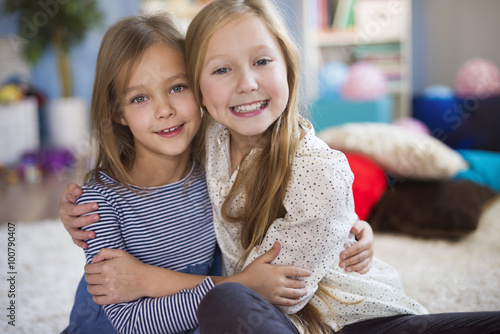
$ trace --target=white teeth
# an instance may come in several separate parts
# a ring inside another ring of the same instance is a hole
[[[177,126],[175,127],[159,131],[156,133],[168,133],[176,130],[181,126]]]
[[[258,110],[265,106],[267,102],[266,101],[262,101],[260,102],[248,105],[244,105],[231,108],[234,109],[232,110],[238,113],[246,113]]]

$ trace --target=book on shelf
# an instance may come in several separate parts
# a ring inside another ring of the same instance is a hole
[[[343,30],[355,27],[354,26],[355,15],[354,11],[357,0],[316,0],[316,13],[311,14],[316,18],[317,24],[317,28],[327,31],[332,30]]]
[[[362,35],[364,39],[375,40],[399,40],[403,39],[406,33],[408,12],[409,10],[407,0],[315,0],[313,3],[314,8],[310,12],[310,20],[315,22],[311,26],[320,31],[332,31],[336,32],[350,30],[356,31],[357,34]]]
[[[401,55],[401,43],[395,43],[391,43],[369,44],[364,44],[356,45],[354,49],[355,56],[359,57],[376,56],[382,56]]]
[[[370,63],[379,68],[389,82],[397,82],[404,79],[404,66],[401,54],[401,43],[388,43],[386,44],[380,44],[358,45],[354,47],[353,54],[355,61],[362,61]]]
[[[353,28],[355,24],[354,13],[355,7],[357,0],[338,0],[337,7],[335,11],[335,16],[331,28],[335,30],[343,30]]]

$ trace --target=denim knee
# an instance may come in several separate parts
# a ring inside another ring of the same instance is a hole
[[[214,333],[221,334],[230,333],[259,334],[264,332],[269,333],[296,333],[295,328],[289,319],[281,312],[272,305],[250,289],[242,284],[230,282],[221,284],[215,287],[205,295],[198,308],[198,317],[201,333]]]

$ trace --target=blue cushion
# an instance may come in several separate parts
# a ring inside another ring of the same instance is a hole
[[[459,173],[455,176],[454,180],[469,180],[484,186],[488,187],[496,192],[500,192],[500,152],[476,150],[456,150],[469,164],[469,169]]]
[[[327,96],[314,102],[311,106],[311,121],[317,134],[322,130],[332,126],[343,125],[341,124],[356,122],[372,122],[391,123],[393,116],[393,102],[389,95],[378,100],[370,101],[348,101]]]

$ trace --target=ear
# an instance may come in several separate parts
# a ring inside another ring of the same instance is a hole
[[[113,113],[112,118],[114,122],[121,124],[125,126],[128,126],[128,124],[125,118],[122,113],[123,112],[118,111],[118,112]]]

